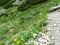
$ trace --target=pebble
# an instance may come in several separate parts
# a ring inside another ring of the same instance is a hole
[[[58,24],[53,24],[54,27],[58,26],[56,25]]]
[[[46,45],[41,43],[40,43],[39,45]]]
[[[7,10],[5,9],[1,9],[0,12],[1,15],[3,13]]]
[[[48,37],[45,38],[47,39],[45,40],[50,41],[50,38]]]
[[[38,45],[38,42],[36,41],[32,42],[35,44],[33,45]]]
[[[52,39],[55,39],[53,36]]]
[[[48,18],[48,20],[51,20],[51,18]]]
[[[50,9],[51,12],[56,10],[60,8],[60,5],[53,7]]]
[[[49,28],[47,28],[47,30],[52,30]]]
[[[35,32],[33,35],[33,37],[34,39],[37,35]]]

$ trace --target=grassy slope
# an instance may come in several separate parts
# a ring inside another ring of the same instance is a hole
[[[28,9],[25,11],[23,11],[21,12],[16,9],[16,7],[11,7],[13,8],[7,9],[7,11],[3,14],[4,15],[0,17],[0,33],[3,37],[4,36],[2,40],[0,38],[0,45],[6,45],[4,44],[8,45],[6,44],[9,43],[9,45],[25,45],[24,42],[30,38],[30,36],[31,38],[33,33],[37,33],[42,30],[43,30],[43,26],[45,26],[47,22],[46,23],[47,16],[45,15],[49,12],[49,8],[56,5],[60,4],[59,0],[52,0],[39,4],[32,6]],[[16,40],[14,38],[18,39],[17,40],[16,42],[12,40]],[[2,43],[5,42],[5,44]],[[17,43],[20,42],[19,44]]]

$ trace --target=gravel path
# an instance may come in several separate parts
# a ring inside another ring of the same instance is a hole
[[[49,45],[60,45],[60,12],[58,11],[54,11],[56,12],[53,12],[49,14],[48,15],[48,22],[49,22],[47,26],[46,27],[47,31],[48,29],[47,35],[51,35],[49,36],[54,38],[51,40],[51,44]]]

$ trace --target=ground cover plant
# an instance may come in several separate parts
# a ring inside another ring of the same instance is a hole
[[[0,45],[26,45],[25,42],[28,42],[26,41],[30,39],[28,38],[33,38],[32,34],[33,36],[33,33],[37,33],[38,35],[39,32],[44,30],[44,28],[42,27],[46,26],[47,22],[48,24],[47,19],[47,14],[49,11],[50,7],[56,6],[56,5],[60,4],[60,0],[48,0],[48,1],[41,3],[33,5],[31,5],[31,7],[23,11],[20,11],[16,8],[18,8],[18,5],[7,8],[5,12],[1,14],[0,15]],[[0,9],[3,9],[5,6],[6,5],[2,6],[1,5]],[[29,44],[32,45],[34,44]]]

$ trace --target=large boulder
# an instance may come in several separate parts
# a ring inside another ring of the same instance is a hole
[[[36,4],[40,2],[40,3],[45,1],[47,0],[27,0],[25,1],[31,4]]]
[[[44,2],[44,1],[48,1],[46,0],[24,0],[26,1],[22,3],[18,8],[18,10],[22,11],[27,9],[29,6],[30,8],[30,4],[31,5]]]
[[[23,3],[22,4],[18,6],[18,10],[20,11],[23,11],[30,7],[30,4],[29,4],[25,2]]]

